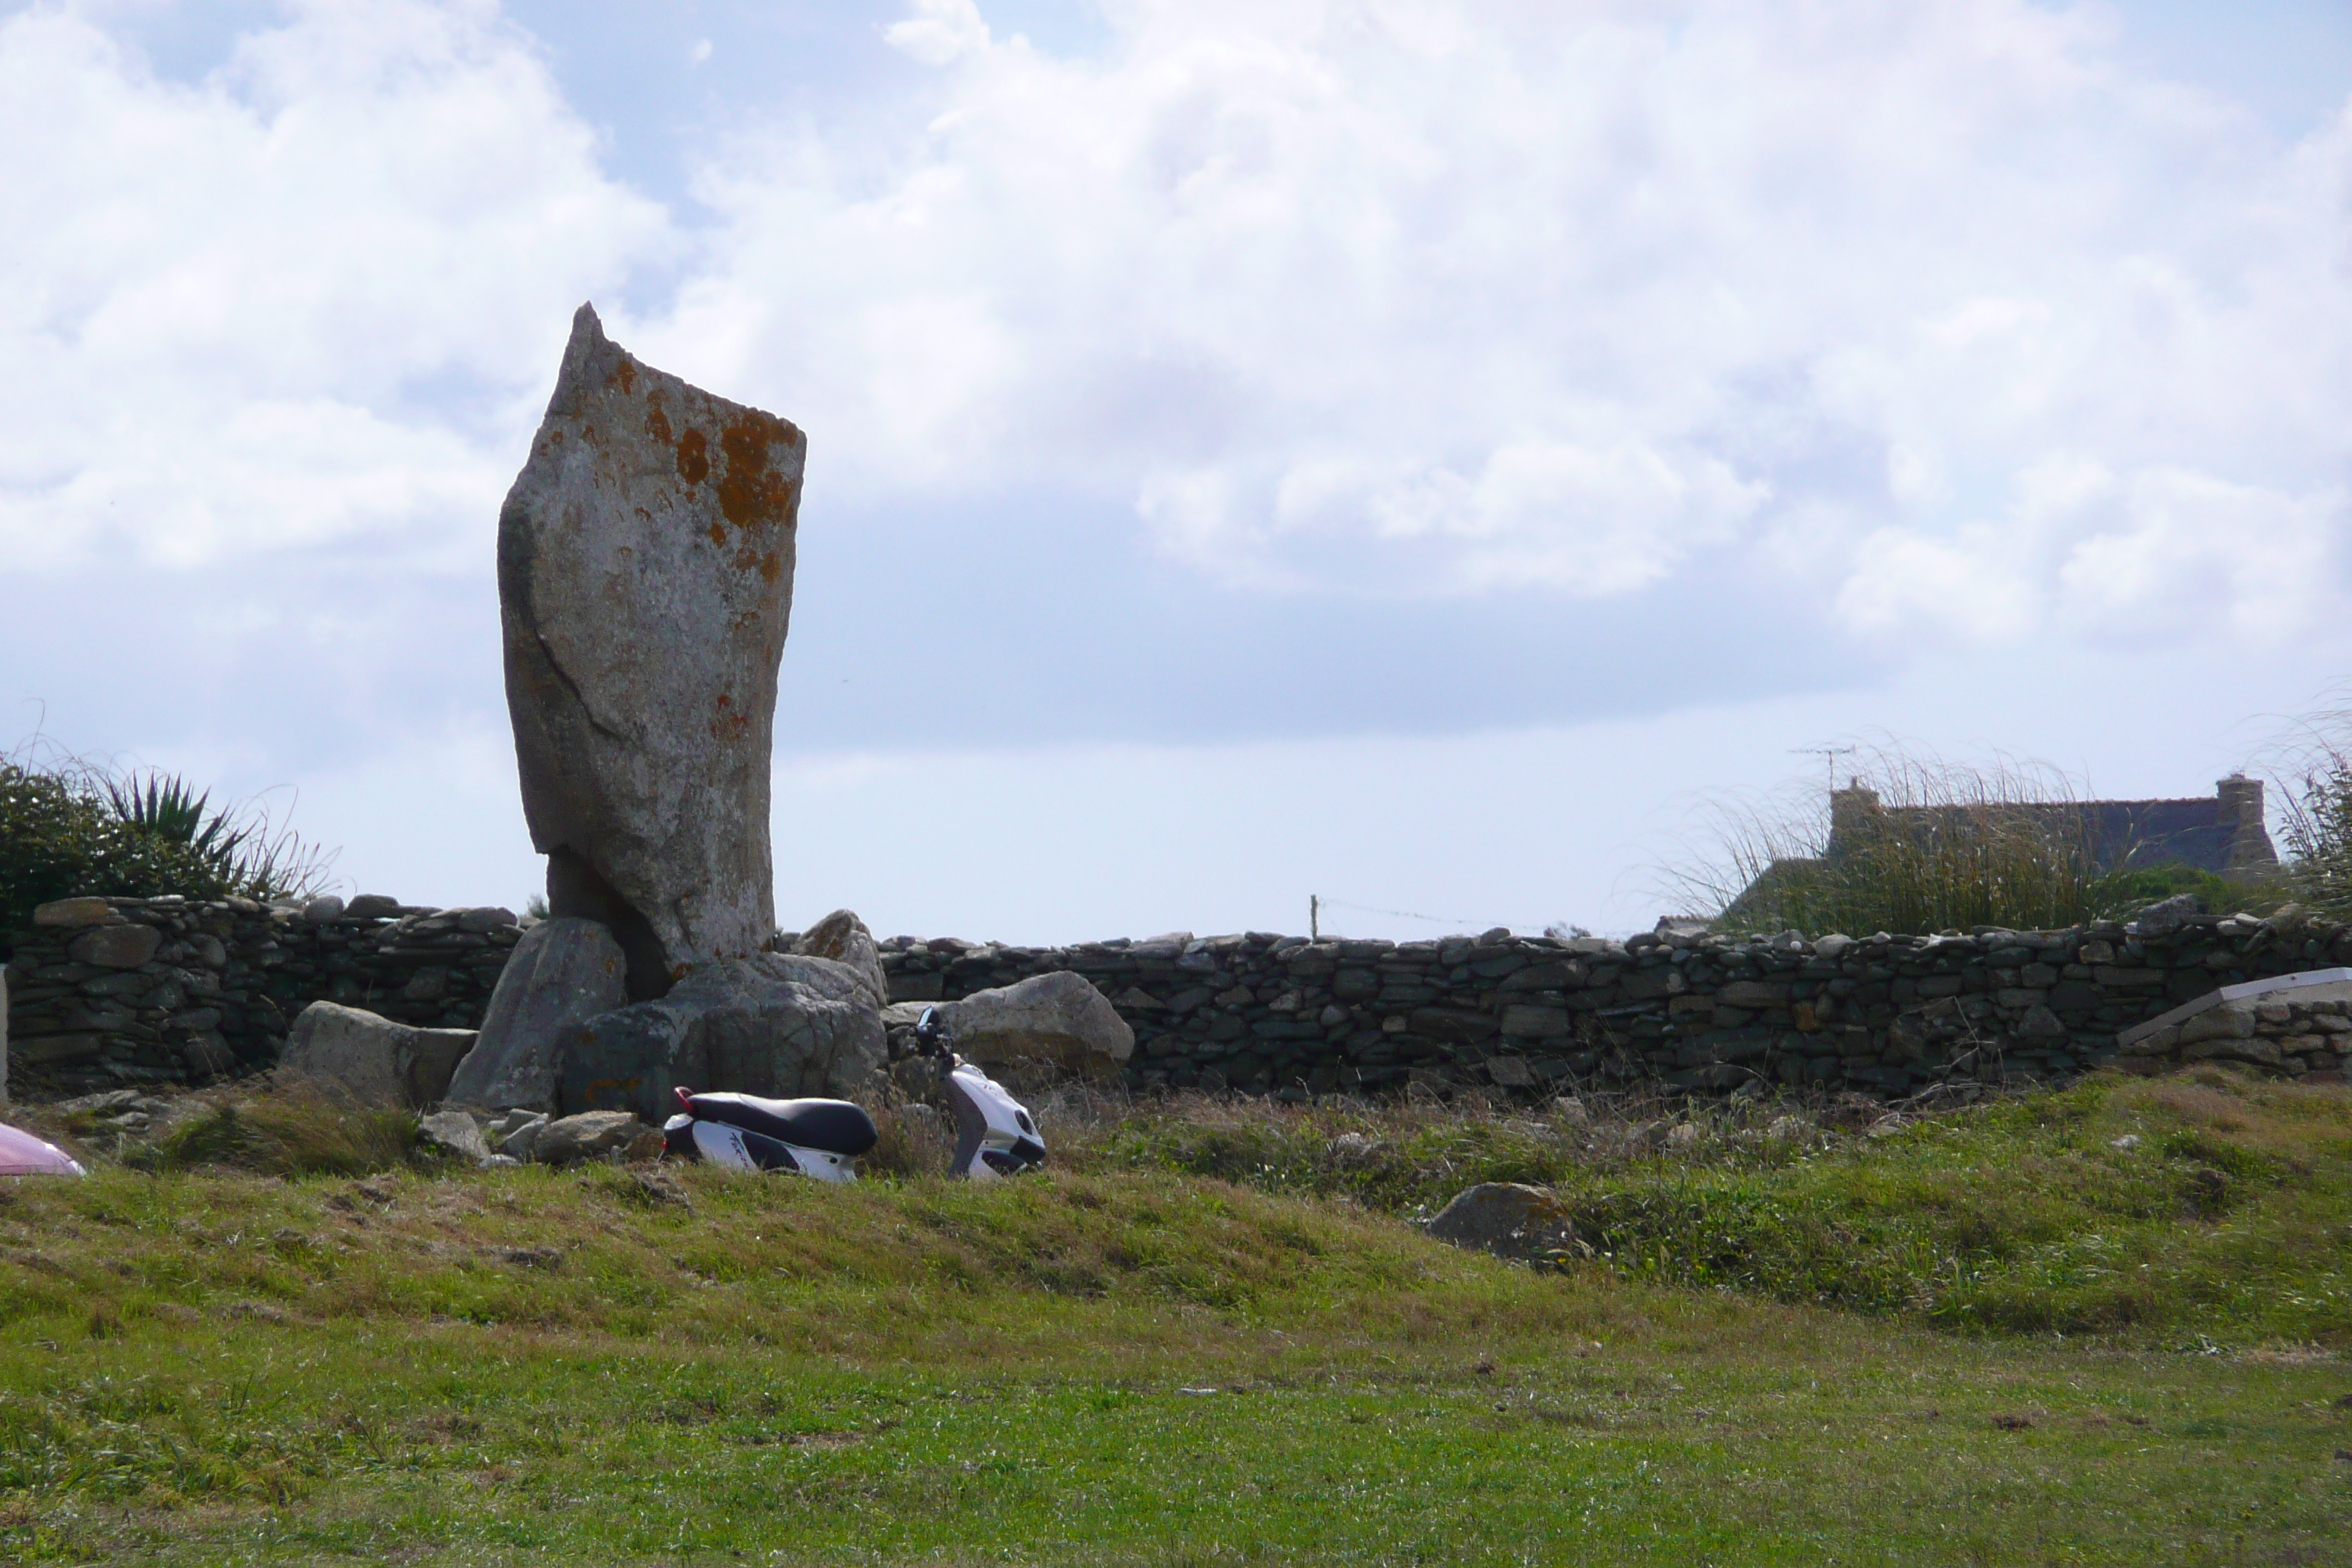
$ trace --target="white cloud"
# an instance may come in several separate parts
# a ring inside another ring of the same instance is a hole
[[[989,47],[990,33],[972,0],[915,0],[915,16],[886,28],[885,38],[891,45],[927,65],[942,66],[968,54]]]
[[[2017,581],[1991,542],[2032,470],[2080,453],[2133,486],[2158,473],[2274,495],[2299,517],[2325,508],[2352,455],[2352,287],[2336,263],[2351,236],[2352,117],[2286,149],[2253,116],[2213,96],[2134,75],[2095,10],[2052,11],[2019,1],[1472,7],[1447,1],[1118,0],[1099,56],[1059,59],[992,34],[970,0],[925,0],[888,37],[916,58],[945,63],[924,123],[883,161],[804,132],[743,139],[710,165],[701,189],[723,216],[704,268],[653,335],[670,355],[720,368],[810,424],[826,482],[872,496],[1045,484],[1126,496],[1171,556],[1235,584],[1464,594],[1519,587],[1584,597],[1649,585],[1695,560],[1793,537],[1783,518],[1841,515],[1867,538],[1840,601],[1850,625],[1884,626],[1962,562],[1976,607],[1937,616],[1968,637],[2116,636],[2134,610],[2060,584],[2063,554],[2042,548]],[[2220,618],[2308,611],[2232,575]]]
[[[16,568],[65,568],[110,555],[181,565],[373,532],[430,553],[487,532],[573,305],[666,242],[663,213],[601,175],[593,135],[567,109],[538,58],[486,4],[289,5],[282,25],[245,36],[226,65],[194,87],[159,79],[95,22],[70,7],[38,5],[0,22],[0,142],[20,152],[0,166],[0,543]]]
[[[815,495],[885,502],[1059,489],[1129,509],[1169,560],[1251,590],[1601,598],[1728,562],[1868,636],[2130,640],[2196,584],[2210,628],[2305,626],[2336,584],[2352,405],[2352,113],[2291,147],[2225,100],[2135,74],[2095,13],[1999,0],[1467,5],[1455,0],[1105,0],[1108,42],[1085,58],[1040,52],[971,0],[919,0],[883,41],[936,70],[919,100],[704,142],[698,187],[719,221],[695,240],[601,171],[598,141],[488,0],[308,0],[194,86],[160,80],[85,11],[41,5],[0,22],[0,137],[43,153],[0,164],[0,543],[21,568],[129,555],[177,563],[370,535],[425,562],[480,543],[574,303],[651,259],[677,264],[675,300],[614,330],[656,362],[780,410],[811,429]],[[2102,476],[2093,500],[2035,499],[2068,466]],[[2231,529],[2261,537],[2225,561],[2194,542]]]

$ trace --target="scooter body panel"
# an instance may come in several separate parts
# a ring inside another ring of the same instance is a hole
[[[799,1173],[827,1183],[847,1183],[855,1180],[854,1161],[846,1155],[790,1143],[725,1122],[681,1117],[666,1128],[666,1143],[673,1152],[687,1152],[709,1163],[732,1169]]]
[[[971,1180],[994,1180],[1042,1165],[1046,1151],[1029,1112],[976,1066],[959,1059],[946,1078],[946,1088],[954,1110],[959,1142],[950,1166],[950,1174]]]

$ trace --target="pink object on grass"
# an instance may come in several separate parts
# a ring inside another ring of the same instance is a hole
[[[80,1176],[86,1173],[82,1167],[60,1150],[26,1131],[0,1122],[0,1176],[47,1174]]]

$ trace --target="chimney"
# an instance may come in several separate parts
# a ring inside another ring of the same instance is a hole
[[[2221,824],[2232,829],[2227,868],[2230,872],[2247,872],[2275,866],[2278,858],[2265,828],[2264,782],[2236,773],[2216,782]]]
[[[1832,791],[1830,835],[1825,853],[1832,856],[1868,836],[1868,830],[1880,816],[1881,803],[1878,792],[1864,786],[1859,777],[1851,778],[1848,789]]]

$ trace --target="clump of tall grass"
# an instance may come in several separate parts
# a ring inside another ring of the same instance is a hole
[[[1989,764],[1953,762],[1889,742],[1861,748],[1846,790],[1786,787],[1761,799],[1723,799],[1709,804],[1709,843],[1665,877],[1671,895],[1726,930],[1920,933],[1984,926],[2042,930],[2074,924],[2105,912],[2107,890],[2082,791],[2058,770],[2001,759]]]
[[[139,1161],[164,1170],[221,1165],[269,1175],[335,1174],[363,1175],[401,1166],[412,1159],[418,1139],[416,1118],[408,1111],[361,1106],[331,1088],[302,1079],[288,1079],[268,1085],[260,1092],[215,1093],[178,1117],[139,1156]]]
[[[2352,708],[2337,707],[2297,719],[2270,749],[2266,772],[2274,785],[2283,821],[2282,841],[2287,857],[2284,878],[2295,900],[2323,916],[2352,921]]]

